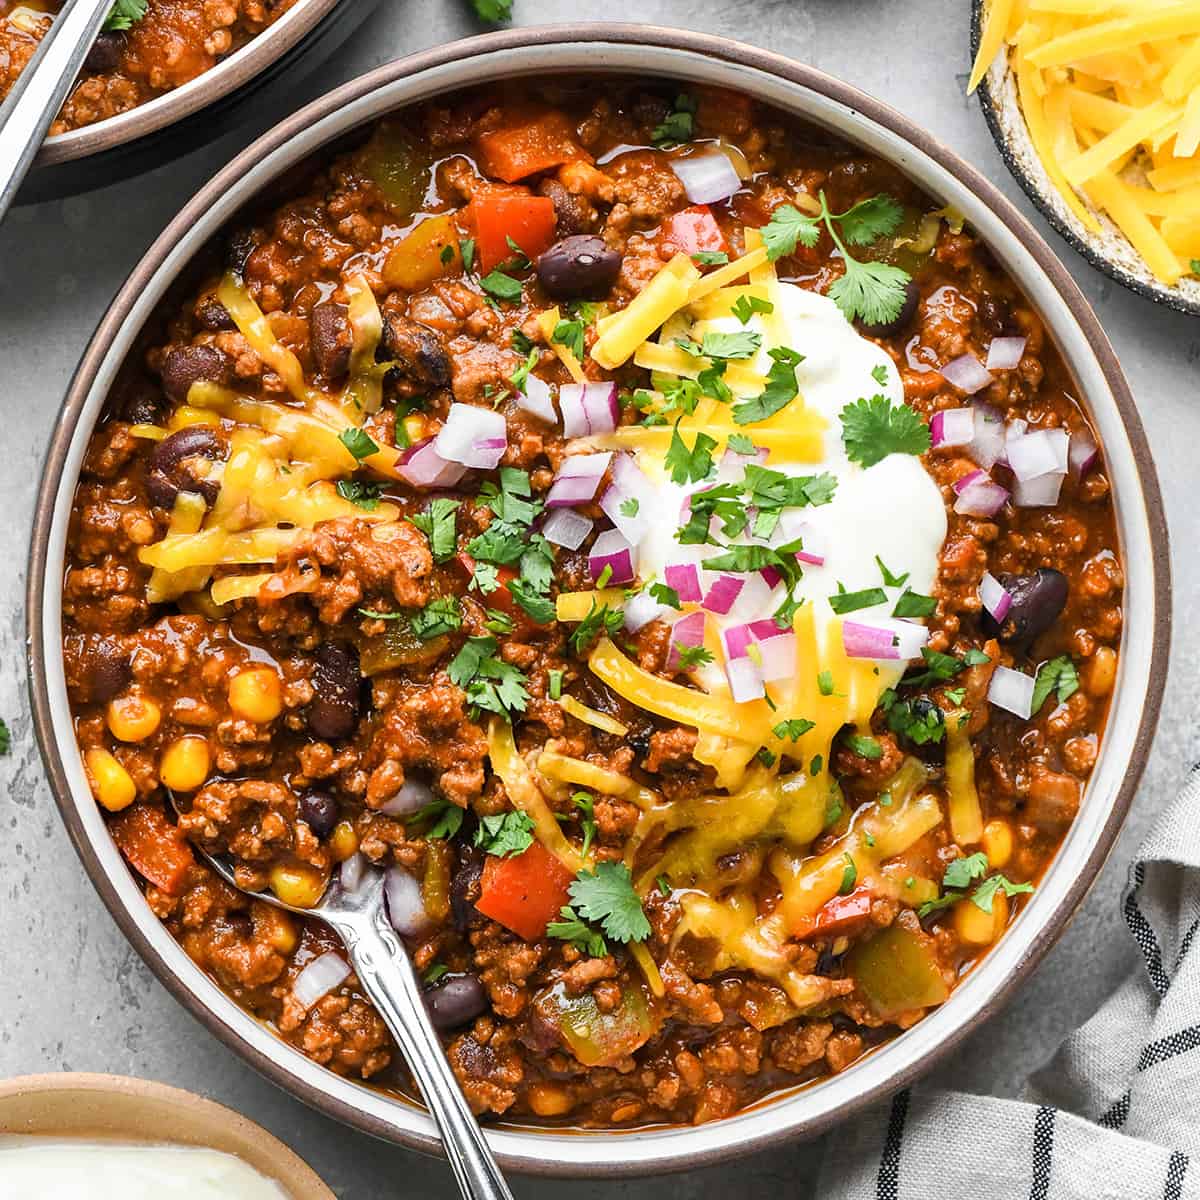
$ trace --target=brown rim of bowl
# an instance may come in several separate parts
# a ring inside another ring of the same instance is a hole
[[[108,347],[142,290],[193,223],[249,170],[310,125],[384,85],[411,74],[495,51],[586,43],[605,43],[694,53],[777,77],[828,98],[908,142],[975,195],[1005,224],[1054,287],[1093,354],[1126,429],[1147,523],[1151,603],[1154,607],[1147,679],[1165,680],[1171,628],[1168,534],[1160,489],[1145,432],[1124,375],[1094,313],[1067,270],[1033,226],[992,183],[913,122],[850,85],[771,52],[715,36],[648,25],[583,23],[502,31],[460,41],[395,60],[337,88],[280,123],[234,159],[193,198],[147,251],[102,319],[77,368],[49,448],[34,517],[27,584],[30,683],[33,721],[56,801],[70,837],[97,891],[121,928],[163,984],[189,1012],[258,1071],[320,1111],[364,1132],[428,1153],[438,1151],[436,1139],[397,1127],[299,1078],[275,1055],[262,1052],[207,1005],[173,972],[124,905],[91,844],[75,806],[55,735],[42,637],[48,549],[58,488],[80,413]],[[929,1053],[866,1085],[847,1102],[816,1116],[698,1152],[667,1150],[648,1161],[626,1161],[617,1153],[596,1163],[555,1158],[553,1139],[543,1139],[536,1155],[498,1155],[505,1166],[528,1174],[601,1178],[637,1176],[711,1165],[802,1136],[812,1137],[916,1080],[1002,1006],[1050,948],[1093,883],[1123,823],[1148,758],[1161,704],[1161,688],[1148,687],[1126,768],[1093,845],[1013,971],[981,1002],[978,1022],[961,1021]],[[767,1098],[762,1104],[794,1094],[794,1089]],[[641,1130],[613,1134],[635,1139]],[[514,1135],[525,1130],[501,1126]]]
[[[99,1138],[118,1142],[187,1145],[215,1149],[237,1157],[286,1190],[289,1200],[336,1200],[332,1192],[300,1156],[262,1127],[233,1109],[185,1090],[154,1081],[117,1075],[69,1072],[26,1076],[0,1081],[0,1134],[69,1139]],[[94,1105],[105,1106],[95,1116],[88,1111]],[[160,1127],[166,1131],[161,1138],[154,1135]]]
[[[34,162],[33,169],[48,167],[113,149],[154,133],[192,114],[239,89],[303,40],[342,0],[298,0],[291,9],[246,44],[191,81],[121,114],[46,139]],[[343,0],[352,4],[358,0]]]
[[[998,102],[992,88],[990,68],[977,89],[981,111],[1003,161],[1029,199],[1058,234],[1091,265],[1125,288],[1146,299],[1187,315],[1200,316],[1200,301],[1192,300],[1166,284],[1151,283],[1132,274],[1112,260],[1067,222],[1049,199],[1047,189],[1029,170],[1013,150],[1002,126],[998,112]],[[970,28],[970,45],[972,60],[977,55],[982,34],[982,15],[987,0],[972,0]]]

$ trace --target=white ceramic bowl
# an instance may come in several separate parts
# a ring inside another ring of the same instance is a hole
[[[1142,428],[1114,354],[1080,292],[1041,238],[991,184],[912,123],[846,85],[779,56],[725,40],[645,26],[584,25],[512,31],[461,42],[384,66],[315,102],[245,151],[191,202],[150,249],[114,302],[82,360],[50,451],[33,536],[29,578],[30,664],[36,726],[64,820],[95,886],[128,936],[167,987],[219,1037],[265,1074],[323,1111],[361,1129],[417,1149],[437,1151],[433,1125],[420,1109],[329,1072],[284,1043],[235,1004],[188,957],[154,916],[112,843],[88,787],[72,732],[60,642],[61,592],[68,518],[83,453],[120,363],[168,287],[207,240],[265,185],[339,135],[398,106],[501,77],[620,73],[717,85],[740,90],[828,129],[898,165],[931,196],[962,211],[1039,311],[1072,372],[1105,449],[1127,575],[1123,653],[1106,739],[1078,817],[1037,892],[1002,940],[944,1004],[909,1031],[837,1076],[768,1099],[737,1116],[702,1126],[599,1133],[495,1126],[488,1138],[509,1169],[531,1173],[597,1176],[633,1175],[702,1166],[793,1137],[813,1135],[920,1075],[1006,1000],[1053,941],[1093,880],[1118,831],[1145,762],[1156,718],[1170,638],[1167,542],[1161,498]]]

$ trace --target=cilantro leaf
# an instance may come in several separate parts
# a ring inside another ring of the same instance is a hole
[[[832,284],[827,293],[849,319],[858,319],[868,325],[885,325],[898,317],[903,308],[911,276],[902,269],[886,263],[876,261],[862,262],[845,257],[846,273]]]
[[[1001,874],[996,874],[986,879],[972,895],[971,900],[979,908],[986,913],[991,913],[993,909],[994,899],[997,892],[1003,890],[1006,896],[1011,897],[1018,894],[1031,893],[1035,890],[1030,883],[1014,883]]]
[[[929,428],[912,409],[905,405],[895,406],[883,395],[877,394],[870,399],[862,398],[842,410],[840,417],[843,429],[843,441],[849,458],[865,467],[873,466],[892,453],[922,454],[930,448]]]
[[[547,625],[555,621],[556,609],[554,602],[539,593],[531,582],[525,579],[510,580],[507,586],[515,601],[530,617],[536,624]]]
[[[732,393],[729,387],[724,381],[727,363],[723,360],[716,360],[698,373],[696,383],[701,393],[723,403],[728,403],[732,398]]]
[[[699,431],[690,450],[680,435],[678,420],[673,430],[672,437],[664,461],[675,483],[699,482],[706,478],[712,469],[711,451],[716,447],[716,440]]]
[[[852,752],[860,757],[873,761],[877,761],[882,758],[882,747],[880,743],[874,736],[853,734],[845,737],[844,742]]]
[[[436,963],[423,973],[422,978],[423,982],[428,986],[432,986],[449,974],[449,967],[442,963]]]
[[[534,843],[534,823],[524,812],[516,810],[482,817],[474,835],[473,844],[498,857],[508,857],[520,855]]]
[[[525,677],[518,669],[494,656],[498,644],[494,636],[469,637],[449,665],[448,672],[452,682],[464,690],[468,700],[474,708],[490,711],[510,719],[513,713],[524,713],[528,700],[528,694],[525,688]]]
[[[1056,691],[1059,702],[1063,703],[1078,690],[1079,684],[1077,671],[1069,656],[1063,655],[1042,664],[1038,671],[1033,694],[1031,712],[1035,714],[1040,711],[1051,692]]]
[[[637,497],[631,496],[621,502],[619,508],[621,513],[626,516],[632,518],[637,516],[640,508],[640,502]]]
[[[624,943],[646,940],[652,931],[633,886],[629,870],[623,863],[607,861],[597,864],[595,871],[582,870],[568,888],[574,909],[585,919],[599,923],[604,933],[613,940]]]
[[[577,654],[582,654],[601,633],[611,636],[623,626],[624,614],[622,609],[611,609],[606,605],[598,607],[593,599],[589,612],[570,635],[569,644]]]
[[[528,532],[523,528],[503,520],[494,520],[485,530],[470,541],[466,548],[468,554],[478,561],[511,566],[520,561],[528,546]]]
[[[660,603],[677,610],[682,610],[682,603],[676,590],[661,582],[654,582],[648,589],[652,597]]]
[[[490,563],[482,562],[476,562],[469,585],[475,588],[483,595],[488,595],[499,588],[499,577],[498,568]],[[511,628],[499,632],[511,632]]]
[[[379,447],[365,431],[359,428],[351,426],[342,431],[338,438],[345,447],[356,459],[360,461],[378,452]]]
[[[866,589],[855,592],[845,592],[839,583],[839,593],[828,596],[828,601],[835,614],[841,615],[886,602],[887,596],[882,588],[874,588]]]
[[[696,666],[708,664],[713,661],[713,654],[702,646],[676,646],[676,669],[683,671],[691,669]]]
[[[652,144],[659,148],[684,143],[692,140],[694,129],[694,115],[697,109],[697,101],[687,93],[682,93],[677,96],[671,113],[651,133]]]
[[[527,351],[526,356],[522,363],[517,367],[509,378],[513,388],[519,393],[525,395],[530,371],[538,362],[540,353],[536,347],[532,347]]]
[[[895,232],[903,218],[903,207],[893,198],[885,194],[879,194],[856,204],[846,212],[835,218],[838,222],[842,236],[848,244],[858,246],[868,245]]]
[[[898,599],[892,615],[898,618],[921,618],[933,615],[937,607],[937,601],[933,598],[907,589]]]
[[[893,689],[887,689],[880,698],[880,704],[884,708],[888,725],[891,730],[901,734],[917,745],[925,745],[939,742],[943,739],[945,731],[945,720],[940,708],[931,702],[901,699]]]
[[[734,406],[733,414],[736,424],[748,424],[764,420],[779,411],[798,395],[798,387],[795,372],[805,356],[785,347],[777,347],[768,352],[774,363],[768,372],[767,383],[762,393],[752,399]]]
[[[831,670],[823,670],[818,673],[818,689],[821,695],[826,696],[832,696],[834,689],[834,682]]]
[[[729,435],[727,442],[727,448],[736,454],[744,456],[756,456],[757,450],[751,438],[744,434],[736,433]]]
[[[1191,273],[1195,275],[1200,275],[1200,259],[1191,259],[1189,264]]]
[[[3,718],[0,718],[0,756],[5,756],[9,754],[11,746],[11,732],[7,723]]]
[[[460,253],[463,261],[464,271],[468,273],[472,272],[474,266],[475,256],[475,239],[464,239],[459,242]],[[511,0],[502,0],[506,3],[511,3]]]
[[[857,879],[857,868],[854,860],[849,853],[843,853],[844,862],[843,873],[838,892],[839,895],[847,895],[853,890]]]
[[[798,244],[810,249],[816,244],[819,234],[819,218],[803,214],[792,205],[783,205],[773,211],[767,225],[761,228],[760,232],[769,263],[794,252]]]
[[[511,19],[512,13],[512,0],[472,0],[473,7],[477,15],[483,20],[490,23],[500,23]]]
[[[457,835],[461,827],[465,814],[463,809],[444,799],[439,798],[432,801],[414,815],[412,819],[413,824],[423,825],[426,821],[433,822],[421,835],[428,839],[450,839]]]
[[[897,575],[890,571],[879,555],[875,555],[875,560],[880,570],[884,585],[890,587],[903,587],[910,576],[907,572],[902,575]]]
[[[521,281],[516,279],[499,269],[494,269],[480,280],[480,286],[484,291],[498,300],[513,302],[518,301],[522,294],[522,286]]]
[[[437,562],[444,562],[454,556],[457,541],[456,526],[456,515],[460,502],[444,498],[436,498],[431,501],[423,512],[412,514],[409,518],[412,524],[428,537],[433,558]]]
[[[944,874],[942,884],[944,889],[966,890],[972,881],[987,875],[988,863],[986,854],[981,851],[965,857],[959,858],[949,864]]]
[[[455,631],[461,627],[462,621],[461,611],[458,599],[454,595],[434,598],[426,607],[413,614],[410,620],[410,628],[419,639],[426,641]]]
[[[553,579],[554,553],[546,539],[541,534],[532,534],[527,547],[519,560],[519,568],[521,579],[537,592],[544,595],[549,591]]]
[[[702,354],[707,357],[731,360],[736,360],[752,358],[760,348],[762,339],[759,333],[752,331],[736,331],[734,332],[713,332],[705,334],[702,344]]]
[[[560,910],[561,920],[552,922],[547,925],[547,934],[552,937],[569,942],[582,953],[594,958],[605,957],[608,953],[608,947],[602,935],[584,922],[570,906],[564,905]]]
[[[769,314],[774,311],[774,305],[769,301],[753,295],[744,293],[731,305],[731,312],[743,324],[747,324],[755,313]]]
[[[727,253],[723,251],[698,251],[690,255],[692,261],[700,265],[722,265],[729,262],[729,258]]]
[[[337,494],[342,498],[356,505],[365,511],[374,511],[378,508],[380,495],[380,486],[375,483],[351,479],[338,481],[336,488]]]
[[[469,637],[448,666],[448,674],[453,683],[463,689],[474,678],[483,662],[494,653],[498,645],[495,637]]]
[[[794,718],[783,721],[772,728],[773,735],[781,740],[787,739],[794,742],[814,727],[814,722],[801,718]]]
[[[102,30],[108,32],[119,32],[127,30],[145,17],[148,9],[148,0],[115,0],[102,26]]]
[[[585,326],[583,321],[577,320],[560,320],[556,325],[551,336],[551,341],[567,348],[578,360],[582,361],[584,354],[584,336]]]

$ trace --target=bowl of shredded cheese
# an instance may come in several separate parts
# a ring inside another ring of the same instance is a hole
[[[1049,222],[1092,264],[1132,291],[1180,311],[1200,315],[1200,2],[1178,0],[974,0],[972,23],[973,66],[967,90],[978,91],[983,112],[1009,169]]]

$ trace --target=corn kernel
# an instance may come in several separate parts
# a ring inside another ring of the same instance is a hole
[[[270,869],[269,878],[271,889],[280,900],[297,908],[311,908],[320,902],[327,884],[327,876],[309,866],[280,864]]]
[[[219,428],[221,421],[220,415],[214,411],[185,404],[178,407],[171,416],[168,427],[173,431],[196,425],[206,425]]]
[[[115,697],[109,702],[106,712],[106,722],[114,737],[121,741],[134,743],[143,741],[156,731],[161,721],[161,710],[154,701],[136,694]]]
[[[252,908],[252,918],[256,940],[264,940],[283,956],[290,956],[295,950],[298,943],[298,933],[295,921],[288,913],[261,902],[255,902]]]
[[[281,680],[277,672],[269,667],[254,667],[242,671],[230,681],[228,697],[230,706],[238,716],[260,724],[267,724],[281,714],[283,706],[283,693]]]
[[[535,1114],[542,1117],[552,1117],[565,1115],[573,1108],[570,1092],[561,1085],[543,1082],[532,1085],[527,1092],[527,1101]]]
[[[110,812],[118,812],[128,807],[136,797],[136,787],[130,774],[108,750],[94,746],[85,753],[85,763],[97,801]]]
[[[342,862],[350,858],[359,849],[359,839],[353,827],[349,821],[341,821],[335,827],[329,836],[328,846],[331,854],[335,861]]]
[[[987,822],[982,833],[981,846],[992,869],[999,869],[1005,866],[1011,858],[1013,850],[1013,835],[1011,826],[1006,820],[995,819]]]
[[[178,739],[166,748],[160,761],[159,774],[163,784],[174,791],[187,792],[199,788],[208,777],[211,760],[207,739],[199,736],[189,735]]]
[[[987,914],[970,899],[959,900],[954,906],[953,919],[955,930],[961,941],[970,946],[984,947],[990,945],[998,939],[1006,927],[1008,915],[1008,901],[1004,891],[998,891],[993,895],[992,912]]]
[[[426,418],[421,414],[415,413],[407,415],[403,420],[403,426],[411,444],[415,444],[425,439],[427,427]]]

